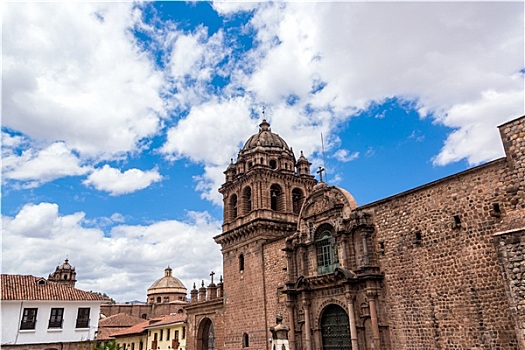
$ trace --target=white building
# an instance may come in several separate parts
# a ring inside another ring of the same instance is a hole
[[[5,349],[12,348],[28,348],[28,344],[34,344],[29,348],[34,349],[41,348],[36,344],[40,344],[46,349],[65,349],[64,344],[81,342],[95,339],[101,304],[108,301],[107,297],[94,293],[86,292],[64,284],[46,280],[45,278],[26,275],[11,275],[1,274],[1,310],[2,322],[1,347]],[[56,348],[53,344],[57,344]]]

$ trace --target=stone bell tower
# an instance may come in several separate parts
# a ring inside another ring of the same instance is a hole
[[[259,126],[259,132],[249,138],[239,153],[236,162],[232,160],[225,172],[226,180],[219,190],[224,199],[224,218],[222,234],[215,237],[215,241],[222,246],[223,260],[225,311],[225,321],[232,324],[224,324],[225,336],[225,348],[237,348],[241,345],[245,347],[268,348],[268,340],[271,336],[270,329],[275,319],[275,306],[268,305],[275,301],[275,292],[278,285],[284,281],[286,262],[282,249],[285,238],[296,232],[298,215],[305,199],[317,182],[310,172],[311,163],[302,155],[296,160],[293,151],[279,135],[271,131],[269,123],[264,119]],[[241,325],[237,320],[243,320]]]

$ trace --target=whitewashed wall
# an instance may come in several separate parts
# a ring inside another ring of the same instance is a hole
[[[2,330],[1,339],[1,345],[33,344],[38,343],[69,342],[89,340],[93,340],[98,327],[98,322],[101,302],[97,301],[2,301],[1,306],[1,326]],[[38,308],[36,325],[35,330],[19,330],[24,308]],[[64,308],[64,317],[63,324],[61,329],[48,329],[48,325],[52,308]],[[90,321],[89,328],[75,329],[78,309],[82,307],[90,307]]]

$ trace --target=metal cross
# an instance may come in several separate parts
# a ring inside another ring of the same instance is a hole
[[[211,284],[213,284],[213,276],[216,274],[212,271],[210,274],[211,278]]]
[[[317,171],[317,172],[320,176],[320,182],[323,182],[322,176],[322,172],[325,171],[326,171],[324,167],[319,167]]]

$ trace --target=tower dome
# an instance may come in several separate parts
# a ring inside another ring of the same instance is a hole
[[[165,269],[165,273],[163,277],[155,281],[150,287],[147,292],[148,304],[158,303],[186,302],[187,289],[181,281],[175,277],[172,276],[172,270],[169,266]]]
[[[63,284],[74,287],[76,282],[76,274],[75,267],[70,264],[68,259],[66,258],[63,264],[57,266],[55,272],[51,273],[48,278],[50,281],[54,281]]]
[[[273,133],[270,128],[270,124],[264,118],[259,126],[260,128],[258,133],[251,136],[246,142],[241,151],[242,152],[255,148],[259,146],[266,147],[272,147],[289,150],[289,148],[284,139],[277,134]]]

